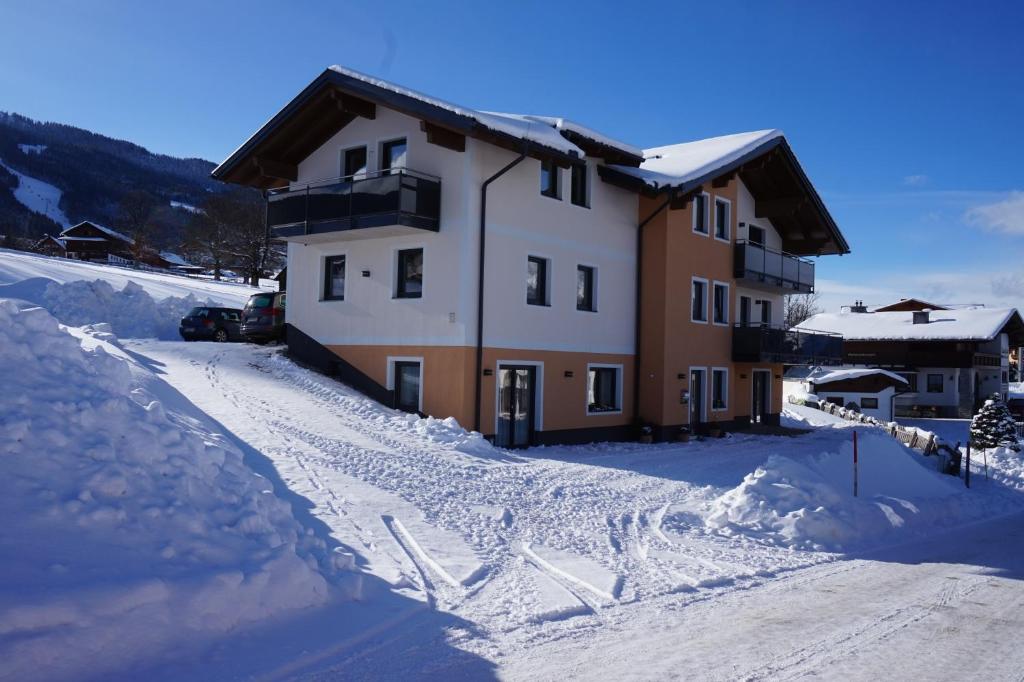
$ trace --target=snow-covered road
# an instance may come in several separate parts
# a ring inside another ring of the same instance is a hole
[[[297,367],[270,347],[131,340],[126,346],[239,441],[268,458],[290,491],[309,501],[311,513],[356,554],[359,565],[414,602],[433,607],[351,651],[338,652],[308,669],[289,667],[289,675],[306,672],[314,678],[407,676],[429,670],[436,676],[467,674],[460,651],[494,664],[511,678],[594,677],[790,677],[821,670],[873,670],[857,651],[883,648],[910,632],[942,652],[977,645],[973,618],[986,612],[980,602],[999,606],[989,616],[1019,627],[1019,618],[1002,607],[1021,603],[1020,518],[1011,550],[988,555],[990,541],[975,546],[976,559],[948,555],[936,564],[926,548],[919,557],[845,560],[824,552],[794,551],[741,536],[725,538],[703,524],[709,505],[770,456],[834,451],[849,437],[840,429],[822,429],[800,437],[733,436],[723,441],[653,446],[623,444],[531,449],[520,454],[496,450],[443,422],[421,420],[387,409],[331,380]],[[451,613],[465,626],[443,630],[415,627],[433,612]],[[951,628],[967,629],[973,641],[964,641],[941,623],[948,617]],[[986,560],[1004,575],[985,573]],[[1010,530],[996,525],[986,538]]]

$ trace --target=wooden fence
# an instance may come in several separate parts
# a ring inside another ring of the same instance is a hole
[[[933,434],[924,437],[917,429],[904,427],[898,424],[884,422],[856,411],[848,409],[833,403],[823,402],[817,404],[818,409],[835,416],[854,422],[861,423],[879,428],[885,431],[900,442],[927,455],[935,454],[941,449],[954,450],[948,445],[943,443]],[[814,407],[814,403],[812,402],[805,406]]]

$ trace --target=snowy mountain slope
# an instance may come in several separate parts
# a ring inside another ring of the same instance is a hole
[[[61,209],[59,205],[62,194],[60,189],[48,183],[17,171],[4,163],[0,159],[0,166],[16,177],[18,184],[13,191],[15,199],[30,211],[46,216],[62,227],[69,227],[71,222]]]
[[[168,648],[219,636],[276,616],[359,597],[361,580],[353,571],[352,557],[335,550],[296,521],[288,504],[273,494],[272,485],[245,466],[241,453],[195,411],[182,410],[176,393],[142,364],[132,362],[102,334],[91,337],[87,350],[42,308],[20,310],[12,302],[0,300],[0,368],[7,385],[0,397],[0,458],[4,473],[0,483],[0,643],[0,679],[49,680],[105,676],[165,654]]]
[[[251,294],[258,290],[246,285],[151,272],[44,256],[24,252],[0,249],[0,286],[13,284],[33,278],[45,278],[59,283],[104,280],[115,289],[122,290],[129,281],[138,285],[157,301],[171,296],[180,297],[191,295],[201,300],[211,299],[223,305],[241,308]],[[0,296],[12,296],[4,293],[0,289]]]

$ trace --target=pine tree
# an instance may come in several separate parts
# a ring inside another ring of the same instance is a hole
[[[979,448],[993,448],[1001,446],[1007,447],[1015,451],[1020,451],[1020,444],[1018,440],[1016,423],[1008,408],[998,394],[991,397],[974,417],[970,427],[970,435],[972,446]]]

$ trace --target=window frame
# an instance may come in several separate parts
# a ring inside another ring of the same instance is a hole
[[[584,387],[585,393],[584,398],[586,416],[597,416],[622,414],[623,410],[623,364],[597,363],[587,363],[586,383]],[[592,370],[611,370],[613,373],[615,401],[616,405],[613,409],[603,410],[592,410],[590,399],[590,375]]]
[[[907,388],[904,393],[919,393],[919,372],[898,372],[897,374],[908,380],[907,381]]]
[[[425,248],[421,246],[410,246],[402,248],[395,249],[395,257],[393,261],[395,263],[394,292],[393,298],[398,299],[409,300],[422,299],[425,289]],[[404,275],[403,259],[404,255],[413,252],[419,252],[421,260],[420,272],[420,290],[417,292],[411,292],[406,289],[406,279]]]
[[[561,200],[561,168],[551,160],[540,160],[541,183],[540,190],[541,195],[550,198],[557,200]],[[546,171],[551,181],[546,189],[543,183],[543,179]]]
[[[715,196],[713,201],[714,213],[714,227],[713,231],[715,240],[725,243],[731,243],[732,239],[732,201],[726,197]],[[720,205],[724,206],[726,215],[725,236],[719,236],[718,232],[720,227],[718,217],[718,208]]]
[[[751,244],[756,245],[762,248],[766,248],[767,236],[767,232],[766,228],[748,223],[747,226],[747,242]],[[761,241],[756,241],[753,239],[751,230],[757,230],[761,236]]]
[[[926,373],[926,393],[944,393],[945,379],[945,375],[940,373]],[[932,380],[935,376],[939,378],[939,386],[938,390],[932,390]]]
[[[393,392],[394,396],[394,409],[403,409],[398,406],[398,387],[399,374],[398,369],[400,365],[415,364],[419,365],[419,380],[417,413],[423,413],[424,377],[424,369],[425,365],[423,356],[387,356],[387,369],[386,384],[387,390]]]
[[[692,231],[696,234],[707,237],[710,237],[710,218],[709,214],[710,196],[709,192],[701,192],[696,194],[691,202],[692,224]],[[697,210],[697,199],[699,196],[702,200],[703,212],[703,229],[698,229]]]
[[[346,147],[341,150],[340,157],[340,177],[349,179],[351,181],[368,178],[371,171],[370,166],[370,147],[369,143],[363,143]],[[364,155],[364,160],[363,171],[360,173],[348,173],[348,154],[357,150],[362,150]]]
[[[737,325],[743,327],[748,327],[752,325],[752,315],[753,297],[745,294],[738,294],[737,299],[737,311],[738,315],[737,320]],[[746,311],[747,315],[745,321],[743,318],[743,312],[744,308],[743,304],[744,300],[747,302]]]
[[[573,205],[585,208],[590,208],[590,166],[585,160],[580,164],[572,164],[570,171],[570,200]],[[582,187],[582,197],[577,202],[577,177],[581,177]]]
[[[391,175],[405,170],[409,167],[407,163],[409,151],[408,138],[404,136],[386,140],[382,140],[379,144],[380,152],[379,163],[380,176]],[[405,148],[406,164],[397,168],[390,165],[384,166],[390,163],[388,151],[400,142]]]
[[[597,302],[597,267],[585,264],[577,264],[576,270],[577,274],[576,285],[577,283],[576,310],[582,312],[595,313],[598,311]],[[582,270],[589,273],[588,287],[589,301],[589,307],[580,307],[579,294],[578,288],[579,284],[579,276]]]
[[[729,367],[712,367],[710,373],[710,408],[712,412],[721,412],[728,411],[729,407]],[[723,376],[722,390],[723,394],[723,399],[721,407],[716,407],[715,384],[715,378],[717,374]]]
[[[715,280],[712,284],[710,300],[711,315],[710,315],[712,323],[717,326],[730,326],[730,287],[729,283]],[[724,289],[724,294],[722,299],[724,308],[724,319],[720,321],[716,319],[716,292],[720,289]]]
[[[709,284],[709,280],[705,278],[692,275],[691,280],[690,311],[690,321],[695,323],[704,324],[709,324],[708,306]],[[699,319],[694,317],[695,284],[702,283],[704,292],[703,295],[703,319]]]
[[[879,402],[877,397],[863,396],[858,401],[862,410],[866,409],[870,409],[875,410],[879,409]],[[873,403],[873,405],[866,404],[866,401],[869,401]]]
[[[345,301],[345,293],[344,289],[347,288],[347,254],[332,254],[323,258],[323,268],[321,294],[321,302],[334,301]],[[332,281],[331,276],[331,267],[333,262],[339,260],[343,263],[344,271],[344,278],[343,291],[340,296],[336,296],[330,293]]]
[[[550,291],[551,259],[544,256],[532,254],[527,254],[526,275],[524,283],[526,287],[526,305],[540,307],[550,307]],[[531,300],[530,293],[530,263],[538,263],[541,267],[538,273],[537,286],[539,296],[539,300]]]

